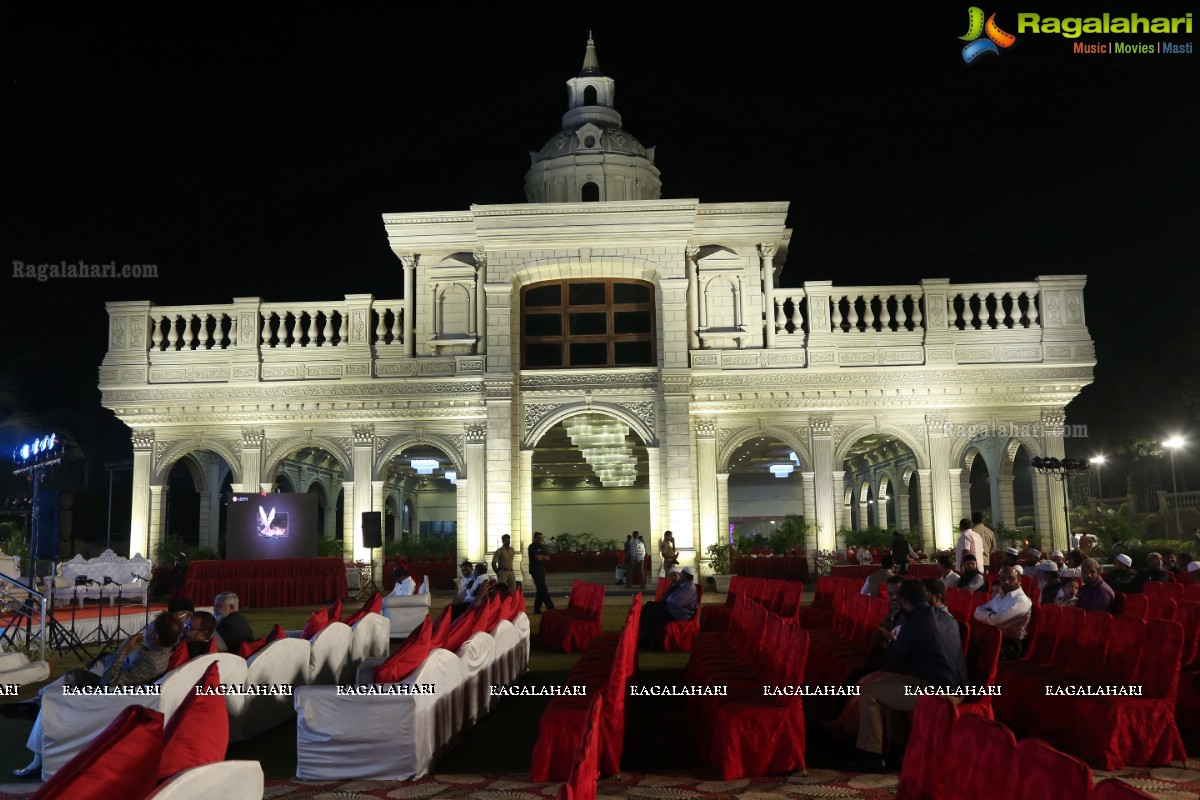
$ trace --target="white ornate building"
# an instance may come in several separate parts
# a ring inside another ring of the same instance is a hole
[[[166,485],[173,466],[185,463],[201,496],[201,542],[215,545],[221,482],[248,492],[279,485],[321,494],[326,536],[333,536],[335,497],[342,494],[342,527],[362,558],[361,513],[380,510],[454,522],[460,555],[478,559],[508,532],[521,553],[535,528],[621,538],[633,527],[648,532],[653,553],[664,530],[673,530],[686,563],[697,562],[735,519],[802,513],[821,525],[809,550],[839,547],[838,530],[872,523],[918,530],[926,545],[951,546],[958,519],[972,511],[968,479],[976,458],[986,463],[993,520],[1014,523],[1013,465],[1017,456],[1063,456],[1064,406],[1091,380],[1095,354],[1084,320],[1082,275],[957,285],[935,278],[898,286],[842,286],[815,280],[790,289],[776,286],[790,245],[786,202],[703,203],[696,199],[663,199],[654,154],[623,129],[611,78],[603,75],[590,40],[582,71],[570,81],[562,129],[536,154],[524,182],[529,203],[416,214],[385,214],[383,221],[405,283],[400,300],[353,294],[305,303],[268,303],[245,297],[226,304],[161,307],[147,301],[109,303],[109,349],[99,373],[104,404],[133,430],[134,486],[130,552],[148,553],[163,534]],[[1061,484],[1041,479],[1032,483],[1035,523],[1065,545]],[[433,472],[418,473],[413,457],[434,459]]]

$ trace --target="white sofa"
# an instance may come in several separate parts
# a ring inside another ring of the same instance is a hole
[[[109,549],[97,557],[85,560],[79,553],[69,561],[63,563],[54,583],[55,605],[65,605],[75,598],[97,600],[107,599],[111,606],[119,597],[123,600],[137,600],[145,605],[153,564],[138,553],[131,559],[119,556]],[[77,576],[92,580],[92,584],[76,585]],[[111,583],[105,584],[107,578]]]
[[[297,717],[297,778],[304,780],[408,780],[426,775],[437,760],[455,745],[477,718],[494,706],[489,683],[513,683],[523,675],[528,663],[528,620],[522,612],[514,622],[502,621],[489,633],[475,633],[456,653],[435,648],[419,668],[400,684],[434,684],[434,695],[339,695],[335,687],[311,686],[298,689],[294,698]],[[383,659],[371,657],[358,666],[357,685],[373,684],[374,672]]]
[[[400,596],[390,595],[382,597],[383,603],[382,613],[390,621],[390,635],[391,639],[405,638],[423,622],[430,610],[430,595],[426,593],[419,593],[414,595],[404,595]]]

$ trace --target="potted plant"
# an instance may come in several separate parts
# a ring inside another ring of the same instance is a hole
[[[732,575],[731,559],[732,551],[731,545],[726,542],[718,542],[707,547],[706,551],[709,557],[709,567],[711,574],[707,576],[706,582],[711,583],[716,591],[720,593],[726,592]]]

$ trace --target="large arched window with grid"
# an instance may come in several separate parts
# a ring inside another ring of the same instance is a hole
[[[541,369],[657,366],[653,286],[647,282],[616,279],[580,279],[532,284],[523,288],[521,295],[521,363],[523,369]]]

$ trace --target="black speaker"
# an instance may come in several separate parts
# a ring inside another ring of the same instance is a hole
[[[363,546],[370,548],[380,548],[383,546],[382,537],[382,516],[381,512],[376,511],[374,512],[363,512],[361,525],[363,537]]]
[[[38,505],[37,509],[38,521],[34,546],[34,556],[38,559],[57,559],[59,552],[60,528],[60,494],[56,491],[43,491],[38,492]]]

